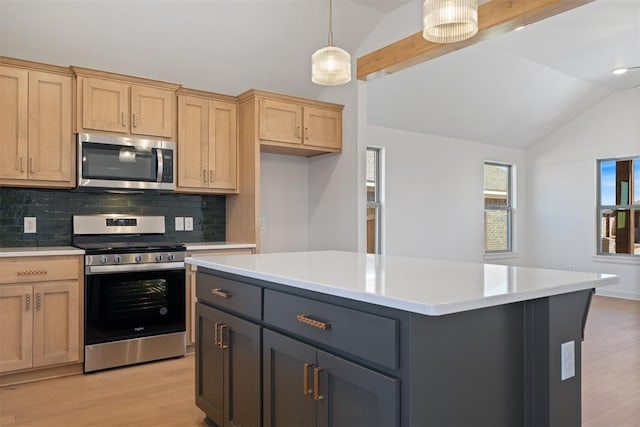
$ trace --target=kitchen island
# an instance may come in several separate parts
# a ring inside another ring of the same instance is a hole
[[[197,265],[196,401],[211,425],[313,426],[318,425],[368,426],[521,425],[581,425],[581,341],[594,288],[617,283],[617,276],[609,275],[341,252],[325,251],[276,254],[190,257],[185,262]]]

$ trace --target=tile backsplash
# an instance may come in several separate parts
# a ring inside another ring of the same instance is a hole
[[[0,187],[0,247],[51,246],[70,245],[72,236],[72,215],[102,214],[111,213],[118,214],[165,215],[166,241],[182,242],[224,241],[226,234],[226,213],[225,196],[193,195],[153,192],[138,194],[112,194],[104,192],[92,192],[69,190],[55,190],[12,188]],[[193,231],[174,231],[175,216],[193,218]],[[33,234],[23,234],[24,217],[36,217],[37,232]]]

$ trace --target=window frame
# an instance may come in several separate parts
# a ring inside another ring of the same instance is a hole
[[[595,243],[596,253],[595,257],[607,258],[612,260],[617,259],[637,260],[640,261],[640,254],[619,253],[603,252],[602,226],[602,214],[604,210],[619,211],[627,211],[640,210],[640,204],[633,204],[634,193],[640,189],[636,189],[634,185],[636,178],[634,175],[636,161],[640,163],[640,155],[625,156],[602,158],[596,159],[596,210],[595,214],[596,226],[596,230]],[[629,191],[630,197],[629,204],[613,205],[602,205],[602,163],[609,162],[627,161],[632,160],[632,167],[630,168],[629,187]]]
[[[483,199],[483,252],[485,256],[495,256],[515,254],[514,219],[515,215],[514,202],[514,178],[515,165],[510,163],[491,161],[483,161],[483,185],[482,189]],[[508,168],[507,199],[506,206],[499,206],[487,207],[485,200],[485,186],[484,181],[486,165],[504,167]],[[498,250],[487,250],[487,229],[486,225],[487,211],[505,211],[507,214],[507,248]]]
[[[383,212],[383,189],[384,183],[383,160],[384,150],[382,147],[372,146],[365,146],[365,163],[368,151],[376,152],[375,161],[375,168],[376,172],[375,181],[374,201],[370,202],[368,200],[368,183],[366,175],[367,165],[365,165],[365,190],[367,193],[365,200],[366,206],[365,211],[371,208],[374,208],[375,226],[375,241],[374,254],[381,255],[383,252],[383,228],[382,224]],[[367,233],[365,233],[365,239],[367,239]],[[365,242],[365,249],[367,246],[367,242]]]

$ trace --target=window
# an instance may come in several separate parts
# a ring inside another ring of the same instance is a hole
[[[381,148],[371,147],[366,147],[366,188],[367,206],[366,210],[367,246],[367,253],[372,253],[381,254],[381,212],[382,208],[381,197]]]
[[[513,220],[512,195],[512,165],[485,162],[484,167],[484,207],[485,253],[489,253],[512,252],[512,224]]]
[[[622,254],[640,256],[640,157],[597,160],[598,172],[598,255],[618,255]]]

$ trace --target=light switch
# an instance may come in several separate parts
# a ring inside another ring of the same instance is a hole
[[[561,344],[561,380],[563,381],[570,378],[575,376],[575,341],[570,341]]]
[[[184,225],[185,230],[188,231],[193,231],[193,218],[191,217],[185,217],[184,220],[185,220]]]
[[[36,223],[36,217],[24,217],[24,233],[36,233],[36,228],[37,230]]]
[[[184,231],[184,217],[175,217],[175,231]]]

